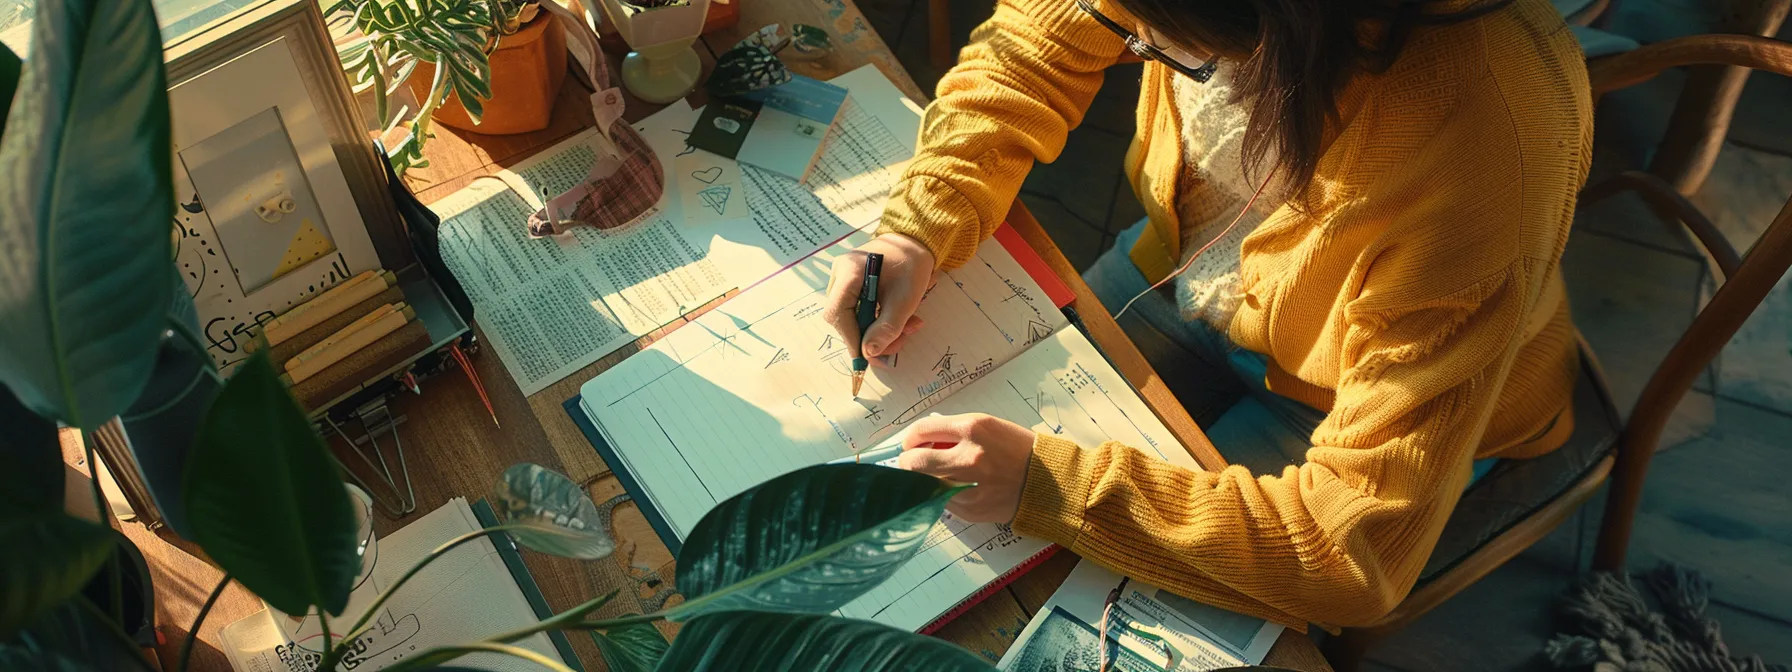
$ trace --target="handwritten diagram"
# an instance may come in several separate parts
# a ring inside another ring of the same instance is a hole
[[[991,241],[948,291],[933,292],[916,312],[928,326],[908,337],[900,354],[875,363],[856,399],[849,389],[852,357],[847,343],[822,316],[833,258],[863,243],[870,235],[862,232],[732,298],[726,305],[697,318],[582,387],[582,402],[629,468],[648,487],[697,495],[659,503],[671,528],[687,531],[715,502],[795,468],[840,458],[885,439],[933,407],[986,377],[1028,348],[1022,340],[1033,331],[1058,332],[1068,323],[1048,302],[1037,289],[1017,291],[1004,277],[1032,282],[999,244]]]

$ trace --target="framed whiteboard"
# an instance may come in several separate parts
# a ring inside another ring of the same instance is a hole
[[[224,370],[245,358],[255,327],[362,271],[379,268],[401,269],[413,260],[375,152],[365,132],[316,5],[308,0],[269,0],[250,7],[177,40],[167,47],[174,154],[176,265],[200,316],[201,333],[214,360]]]

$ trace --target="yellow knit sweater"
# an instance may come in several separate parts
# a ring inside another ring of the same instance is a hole
[[[1558,267],[1591,150],[1590,100],[1581,51],[1548,0],[1521,0],[1475,21],[1416,30],[1393,68],[1350,84],[1308,197],[1275,210],[1242,244],[1243,303],[1229,329],[1234,342],[1270,358],[1269,389],[1327,411],[1302,465],[1259,478],[1236,466],[1217,473],[1184,471],[1115,443],[1091,448],[1048,437],[1037,438],[1015,529],[1056,542],[1111,568],[1204,602],[1302,627],[1365,625],[1386,614],[1411,590],[1478,457],[1530,457],[1557,448],[1572,428],[1568,406],[1576,369],[1575,341]],[[921,125],[920,149],[888,204],[882,228],[919,238],[947,269],[963,264],[1002,220],[1033,161],[1055,160],[1124,44],[1067,0],[1003,0],[941,83]],[[1130,256],[1149,279],[1162,278],[1180,255],[1176,206],[1183,158],[1168,68],[1146,63],[1127,170],[1151,223]]]

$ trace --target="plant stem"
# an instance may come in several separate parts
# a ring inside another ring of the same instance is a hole
[[[579,621],[568,627],[556,628],[564,630],[602,630],[641,623],[649,623],[661,620],[666,620],[669,611],[661,611],[653,614],[635,615],[600,621]]]
[[[345,643],[350,642],[360,636],[381,606],[421,569],[452,549],[460,545],[493,533],[514,529],[525,529],[529,526],[516,524],[502,524],[468,533],[447,542],[435,549],[412,565],[400,578],[378,596],[353,625],[345,633],[341,641]],[[328,669],[342,653],[326,646],[326,654],[319,669]]]
[[[615,590],[606,595],[594,599],[530,626],[488,638],[484,641],[502,643],[509,643],[543,631],[567,629],[577,630],[588,629],[580,626],[584,616],[602,606],[619,594],[620,590]]]
[[[330,630],[327,614],[324,608],[321,605],[316,607],[318,617],[323,638],[323,650],[327,653],[332,650],[332,634]],[[345,637],[344,642],[349,641]]]
[[[555,672],[573,672],[569,667],[548,657],[525,648],[491,642],[476,642],[466,644],[438,647],[427,650],[416,656],[409,657],[393,666],[385,669],[389,672],[404,672],[451,660],[467,653],[488,652],[509,655],[535,663]]]
[[[157,668],[153,666],[143,657],[143,653],[137,643],[126,633],[122,630],[117,621],[111,619],[85,595],[77,594],[74,602],[94,619],[102,623],[106,631],[112,634],[114,640],[127,652],[128,656],[135,661],[144,669],[150,672],[156,672]]]
[[[233,579],[227,572],[222,578],[203,604],[194,621],[190,627],[180,652],[177,671],[184,672],[189,669],[190,654],[201,627],[208,614],[221,594]]]
[[[98,523],[110,527],[110,519],[109,510],[104,497],[98,472],[99,467],[96,457],[94,436],[86,430],[82,430],[83,447],[89,472],[91,487],[96,509],[95,514],[98,518]],[[117,548],[111,548],[107,563],[107,570],[109,577],[109,600],[113,624],[123,622],[122,591],[122,580]]]

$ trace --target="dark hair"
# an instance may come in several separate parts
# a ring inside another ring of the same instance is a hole
[[[1247,171],[1257,172],[1270,148],[1276,151],[1278,168],[1297,196],[1305,193],[1320,160],[1327,124],[1338,120],[1338,97],[1358,72],[1381,72],[1392,66],[1408,36],[1416,26],[1453,23],[1472,19],[1502,8],[1514,0],[1487,0],[1467,9],[1442,14],[1425,11],[1435,0],[1111,0],[1173,44],[1203,48],[1237,63],[1232,102],[1249,105],[1243,149]]]

